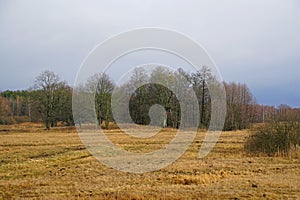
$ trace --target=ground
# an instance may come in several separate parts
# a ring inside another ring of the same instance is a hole
[[[102,164],[87,151],[79,138],[75,128],[60,127],[48,131],[43,129],[41,124],[27,124],[8,126],[0,126],[0,199],[263,199],[300,199],[300,159],[297,155],[286,158],[282,157],[252,156],[244,153],[243,146],[245,139],[248,135],[248,131],[223,132],[218,143],[210,154],[202,159],[197,158],[200,146],[205,133],[200,131],[188,151],[178,160],[171,165],[156,172],[137,174],[128,173],[117,171]],[[176,132],[176,129],[165,129],[154,139],[133,139],[123,134],[117,128],[106,132],[110,139],[124,149],[135,152],[148,152],[162,147],[169,142]]]

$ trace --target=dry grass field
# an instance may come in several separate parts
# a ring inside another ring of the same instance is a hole
[[[62,127],[46,131],[40,124],[23,124],[11,126],[0,126],[0,199],[300,199],[300,158],[296,155],[290,158],[258,156],[254,157],[244,154],[243,147],[245,139],[248,135],[247,131],[223,132],[218,143],[210,154],[202,160],[197,158],[198,152],[205,133],[200,132],[187,152],[178,160],[168,167],[155,172],[140,174],[134,174],[117,171],[103,165],[89,154],[80,140],[75,129]],[[164,129],[155,139],[133,139],[121,133],[117,128],[106,133],[112,141],[127,150],[138,152],[148,152],[162,147],[174,136],[175,130],[171,129]]]

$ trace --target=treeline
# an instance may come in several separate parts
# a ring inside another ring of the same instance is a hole
[[[44,122],[47,129],[51,127],[57,126],[59,121],[63,125],[74,125],[72,113],[72,88],[66,84],[66,82],[60,80],[60,78],[52,72],[48,71],[44,71],[42,74],[37,77],[35,81],[35,85],[30,89],[22,91],[5,91],[0,93],[0,124],[11,124],[25,122]]]
[[[145,125],[150,123],[149,110],[153,104],[158,104],[164,107],[166,111],[166,117],[162,119],[156,119],[161,122],[160,126],[165,126],[177,128],[180,126],[181,110],[185,107],[192,111],[196,108],[200,110],[199,123],[201,128],[206,128],[209,126],[211,109],[211,100],[207,82],[217,83],[209,68],[204,66],[201,70],[193,73],[189,73],[180,68],[175,72],[163,67],[157,67],[149,74],[142,68],[135,68],[129,80],[126,84],[116,86],[107,74],[96,74],[89,78],[87,82],[78,89],[85,93],[95,93],[95,108],[98,124],[105,128],[109,128],[109,123],[114,121],[111,107],[113,91],[116,97],[114,105],[118,105],[118,99],[122,99],[125,94],[131,94],[129,102],[130,119],[136,123]],[[0,93],[0,124],[10,124],[24,122],[44,122],[46,128],[57,126],[58,124],[67,125],[74,125],[74,121],[72,111],[72,97],[73,89],[69,86],[55,74],[49,71],[43,71],[35,80],[35,84],[32,88],[25,91],[5,91]],[[224,83],[226,93],[227,109],[227,113],[224,130],[233,130],[249,128],[254,123],[260,123],[277,118],[283,118],[284,115],[300,117],[300,109],[295,109],[288,106],[282,105],[278,107],[258,105],[246,84],[235,83],[231,83]],[[198,103],[198,105],[180,105],[176,95],[171,91],[184,91],[185,98],[189,98],[191,89],[195,92]],[[118,116],[124,116],[123,120],[124,124],[128,118],[128,114],[122,105],[117,108]],[[85,123],[84,116],[84,107],[82,107],[82,121],[76,121],[77,124]],[[142,83],[160,82],[162,84],[144,84]],[[183,76],[188,81],[184,82],[180,81]]]

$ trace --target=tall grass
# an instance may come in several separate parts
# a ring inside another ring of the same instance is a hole
[[[300,146],[300,123],[295,121],[288,121],[284,122],[271,122],[260,126],[252,130],[252,134],[247,140],[245,144],[245,149],[247,153],[254,154],[266,154],[269,156],[279,155],[288,156],[292,152],[297,150],[298,146]]]

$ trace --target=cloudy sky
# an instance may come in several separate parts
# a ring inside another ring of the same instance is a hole
[[[34,78],[44,70],[48,69],[57,73],[70,84],[73,84],[78,70],[82,62],[91,50],[99,43],[111,36],[132,29],[146,27],[158,27],[176,30],[189,36],[204,46],[219,68],[224,80],[240,82],[247,84],[259,103],[273,105],[285,104],[300,107],[300,1],[294,0],[243,0],[239,1],[233,0],[186,1],[172,0],[136,0],[116,1],[112,0],[102,1],[62,1],[56,0],[34,1],[30,0],[24,1],[0,0],[0,90],[13,89],[26,89],[32,85]]]

